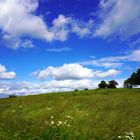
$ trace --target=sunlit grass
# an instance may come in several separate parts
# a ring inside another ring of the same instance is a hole
[[[0,140],[50,140],[107,140],[128,139],[124,136],[128,133],[132,132],[134,136],[134,140],[140,140],[140,89],[102,89],[100,90],[91,90],[60,93],[30,96],[4,99],[0,99]]]

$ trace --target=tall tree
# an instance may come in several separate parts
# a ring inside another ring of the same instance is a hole
[[[105,81],[101,81],[98,85],[99,88],[107,88],[108,85],[107,84]]]
[[[126,79],[124,82],[124,87],[127,88],[132,88],[132,87],[140,85],[140,69],[136,70],[138,71],[132,73],[130,77],[131,78]]]
[[[108,82],[108,87],[106,88],[118,88],[116,86],[119,84],[114,80],[112,80]]]

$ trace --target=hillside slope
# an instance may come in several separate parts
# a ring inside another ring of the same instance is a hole
[[[136,140],[140,139],[140,89],[108,89],[104,90],[77,91],[74,92],[60,93],[38,95],[14,98],[0,99],[0,140],[117,140],[119,136],[123,136],[127,132],[134,133]]]

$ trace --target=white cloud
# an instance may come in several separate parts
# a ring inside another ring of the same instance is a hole
[[[140,62],[140,49],[136,49],[138,50],[133,50],[126,53],[123,54],[125,55],[116,56],[112,56],[104,57],[99,59],[95,58],[88,60],[80,62],[76,62],[78,63],[87,66],[85,65],[90,65],[98,67],[112,68],[116,68],[120,67],[126,62],[136,62],[136,63]]]
[[[52,35],[49,31],[48,33],[47,27],[42,18],[33,14],[33,12],[37,9],[38,5],[38,1],[36,0],[25,0],[24,2],[19,0],[6,0],[4,1],[0,1],[0,10],[1,8],[0,17],[0,26],[4,32],[13,36],[21,36],[25,35],[37,38],[42,38],[47,40],[51,40],[52,39]]]
[[[69,79],[76,80],[85,79],[97,77],[104,77],[113,76],[119,74],[119,71],[115,69],[111,69],[107,71],[95,71],[92,69],[87,68],[82,66],[83,65],[78,64],[74,63],[76,64],[65,64],[59,67],[54,67],[50,66],[47,68],[38,72],[34,72],[33,75],[39,79],[43,80],[49,77],[50,77],[56,80],[71,80]]]
[[[70,23],[72,19],[70,18],[72,17],[66,17],[63,15],[59,15],[58,18],[54,19],[53,22],[53,26],[56,27],[62,27]]]
[[[7,71],[6,70],[5,66],[4,66],[0,64],[0,73],[3,72]]]
[[[66,47],[63,47],[59,48],[51,48],[45,50],[48,52],[62,52],[71,51],[71,48]]]
[[[31,40],[26,40],[22,43],[22,47],[25,48],[34,48],[35,47],[32,42]]]
[[[94,81],[94,82],[91,80],[65,80],[59,81],[54,80],[43,83],[38,83],[22,82],[0,82],[0,98],[3,97],[5,97],[12,94],[15,94],[20,96],[29,95],[44,93],[57,92],[68,91],[72,91],[76,89],[83,89],[87,88],[92,89],[96,88],[99,81]]]
[[[132,53],[127,56],[129,58],[126,58],[130,61],[136,62],[140,62],[140,49],[136,50],[135,49]]]
[[[79,36],[81,37],[86,36],[90,33],[89,27],[92,25],[90,20],[87,24],[81,21],[75,20],[75,19],[71,17],[67,17],[63,15],[58,15],[58,17],[54,19],[52,23],[52,27],[48,27],[46,21],[44,21],[42,16],[35,15],[35,11],[36,11],[39,5],[39,1],[37,0],[26,0],[22,1],[18,0],[1,0],[0,3],[0,10],[1,8],[0,17],[0,29],[2,30],[3,38],[7,43],[6,44],[12,48],[17,49],[15,48],[23,47],[22,43],[21,45],[22,39],[21,40],[22,37],[31,38],[42,39],[48,41],[58,40],[63,41],[67,40],[69,34],[71,33],[75,33]],[[85,24],[81,27],[83,28],[79,27],[84,23]]]
[[[66,17],[63,15],[58,15],[58,17],[54,19],[52,25],[53,23],[52,29],[51,27],[51,32],[54,33],[55,37],[55,41],[56,40],[64,41],[67,40],[68,36],[68,35],[70,32],[69,26],[71,25],[72,19],[71,17]]]
[[[53,33],[49,32],[47,26],[43,20],[40,16],[36,16],[34,13],[36,10],[38,6],[38,0],[27,0],[23,1],[17,0],[3,0],[1,1],[0,2],[0,10],[1,8],[0,17],[0,27],[5,35],[11,36],[13,38],[17,38],[23,36],[27,36],[36,38],[40,39],[44,39],[48,41],[51,41],[53,38]]]
[[[40,79],[45,79],[47,77],[52,77],[57,80],[75,79],[78,79],[91,78],[93,74],[91,69],[86,68],[78,64],[65,64],[62,66],[58,67],[54,67],[50,66],[47,68],[43,70],[42,70],[38,73],[37,74],[37,78]]]
[[[11,72],[7,72],[6,68],[4,68],[6,67],[0,64],[0,80],[9,79],[14,79],[16,75],[16,73],[12,71]]]
[[[43,17],[35,14],[36,11],[39,6],[39,0],[26,0],[22,1],[18,0],[0,0],[0,7],[1,10],[0,15],[0,29],[2,30],[3,38],[7,43],[10,48],[18,48],[26,45],[22,45],[23,40],[21,39],[25,36],[28,41],[32,38],[41,39],[48,41],[58,40],[63,41],[67,40],[70,34],[75,33],[79,38],[86,37],[91,37],[96,36],[103,37],[118,36],[122,39],[127,39],[139,33],[140,31],[140,18],[139,20],[140,12],[140,2],[136,0],[101,0],[100,5],[99,15],[99,19],[96,23],[91,19],[88,21],[84,21],[77,19],[73,17],[67,16],[61,14],[52,21],[52,26],[49,27]],[[31,47],[33,45],[27,45],[28,47],[23,47],[25,48]],[[100,25],[99,21],[101,21]]]
[[[100,78],[106,77],[118,75],[120,72],[120,71],[115,69],[111,69],[105,72],[100,72],[102,71],[96,72],[95,77],[102,77]]]
[[[101,0],[100,5],[100,18],[102,21],[98,28],[96,29],[95,36],[108,37],[112,36],[111,35],[115,36],[114,35],[118,36],[118,34],[121,38],[122,39],[127,39],[139,33],[140,31],[140,18],[139,20],[140,14],[140,1],[136,0]]]
[[[67,17],[63,15],[58,15],[58,17],[53,20],[53,25],[51,29],[51,30],[55,35],[55,39],[58,40],[64,41],[67,40],[68,36],[70,33],[74,33],[80,37],[80,38],[90,36],[94,33],[92,32],[93,22],[94,24],[93,20],[89,20],[88,22],[81,21],[71,17]]]
[[[79,89],[81,90],[86,88],[90,89],[94,89],[98,87],[98,85],[100,82],[100,80],[89,80],[86,79],[82,80],[60,80],[62,81],[53,80],[41,83],[37,83],[25,82],[27,81],[20,82],[0,81],[0,98],[4,97],[8,97],[8,95],[12,95],[15,94],[19,96],[30,95],[38,94],[43,93],[61,92],[66,91],[74,91],[75,89]],[[118,87],[123,87],[123,81],[126,79],[117,79],[115,80],[119,83]]]
[[[73,22],[72,25],[72,32],[77,34],[78,36],[82,38],[83,37],[88,36],[92,37],[93,35],[93,29],[94,21],[90,19],[87,23],[78,21]]]

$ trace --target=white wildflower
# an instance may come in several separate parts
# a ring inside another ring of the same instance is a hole
[[[118,139],[121,139],[123,137],[119,136],[118,135]]]
[[[47,108],[48,111],[52,110],[50,109],[52,108]]]
[[[62,121],[58,121],[58,124],[57,125],[59,126],[63,124],[63,122]]]
[[[66,125],[67,123],[65,120],[64,124]]]
[[[51,121],[51,125],[55,124],[54,123],[54,121]]]

